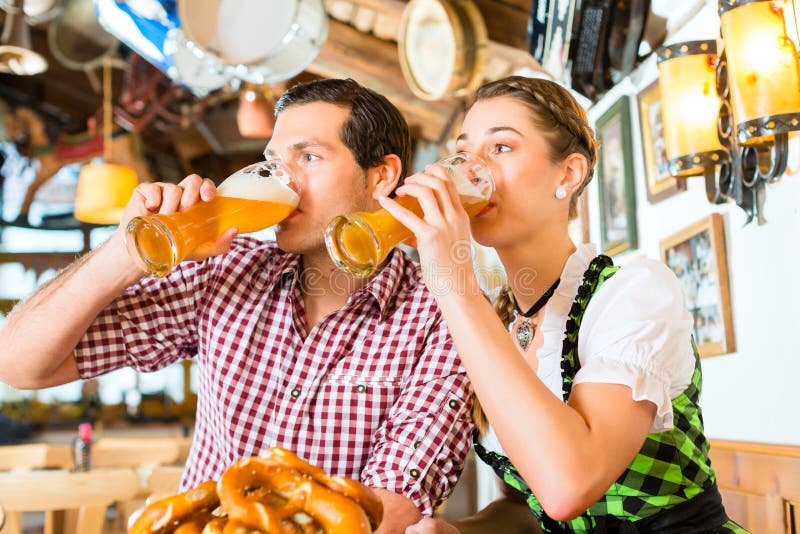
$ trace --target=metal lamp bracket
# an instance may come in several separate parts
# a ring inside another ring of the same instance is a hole
[[[720,142],[729,155],[721,165],[709,168],[706,172],[706,188],[709,201],[716,203],[722,203],[732,200],[748,215],[745,225],[756,219],[759,225],[766,223],[763,207],[766,195],[765,184],[777,181],[786,171],[788,159],[788,133],[779,126],[783,124],[797,124],[800,116],[765,117],[740,126],[739,132],[735,133],[735,123],[732,112],[728,76],[726,55],[724,51],[719,57],[716,67],[716,89],[721,101],[721,106],[718,118],[718,134]],[[744,144],[747,140],[764,135],[768,136],[761,142]]]

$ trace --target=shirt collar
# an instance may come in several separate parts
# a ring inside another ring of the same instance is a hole
[[[385,319],[391,311],[397,294],[399,292],[406,265],[407,259],[404,252],[396,248],[390,254],[389,259],[381,270],[373,276],[373,277],[361,291],[367,292],[373,296],[379,305],[381,312],[381,318]]]
[[[296,254],[284,253],[284,256],[278,266],[277,271],[276,280],[280,280],[283,281],[290,277],[292,277],[296,279],[301,265],[301,256]]]
[[[365,286],[353,293],[352,298],[356,298],[360,295],[371,295],[379,305],[382,320],[386,318],[392,311],[396,296],[401,288],[401,284],[408,260],[404,252],[398,249],[394,249],[382,269],[371,277]],[[283,257],[279,261],[274,271],[275,275],[265,289],[269,290],[277,284],[296,283],[298,279],[298,274],[302,263],[299,255],[287,253],[281,253]]]

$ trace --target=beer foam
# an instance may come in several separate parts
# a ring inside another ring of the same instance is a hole
[[[464,179],[456,181],[456,188],[460,196],[479,198],[484,198],[485,194],[479,187],[474,184],[468,179]]]
[[[260,176],[256,173],[238,171],[226,179],[218,188],[219,195],[231,198],[239,198],[279,203],[296,207],[299,202],[299,196],[297,192],[273,177]]]

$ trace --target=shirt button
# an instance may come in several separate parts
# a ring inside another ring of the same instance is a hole
[[[293,388],[290,393],[291,397],[295,398],[295,399],[299,397],[300,395],[300,390],[297,388]]]
[[[415,469],[411,469],[410,471],[410,475],[411,477],[416,479],[419,478],[420,474],[419,470]]]
[[[458,403],[456,400],[452,399],[448,402],[448,404],[451,409],[455,409],[458,408]]]
[[[366,387],[364,384],[360,384],[356,386],[356,391],[359,393],[363,393],[366,391]]]
[[[415,441],[413,445],[413,447],[414,449],[418,449],[421,443],[420,441]]]

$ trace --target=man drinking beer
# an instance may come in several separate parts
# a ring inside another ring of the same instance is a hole
[[[162,278],[148,278],[125,251],[125,226],[133,217],[182,211],[216,196],[213,183],[193,174],[178,184],[141,184],[126,208],[118,231],[106,243],[78,261],[16,308],[0,331],[0,379],[17,388],[43,388],[100,375],[124,366],[152,372],[185,357],[196,359],[199,379],[197,417],[193,446],[183,476],[184,489],[218,477],[231,462],[274,446],[285,447],[329,472],[358,479],[377,490],[386,508],[379,532],[399,532],[432,510],[452,489],[469,448],[471,390],[435,301],[425,288],[416,265],[396,248],[373,277],[359,280],[335,270],[324,245],[324,226],[336,215],[379,208],[378,196],[392,192],[408,171],[410,152],[409,128],[397,109],[387,99],[349,80],[322,80],[292,87],[276,104],[276,125],[266,153],[279,157],[301,186],[298,208],[277,228],[277,242],[262,242],[250,237],[237,237],[235,227],[224,232],[217,241],[201,247]]]

